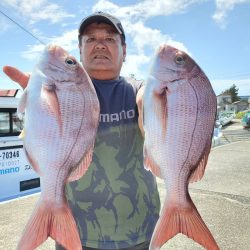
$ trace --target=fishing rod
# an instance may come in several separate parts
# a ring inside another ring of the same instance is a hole
[[[15,24],[18,26],[24,31],[40,42],[41,44],[46,45],[46,44],[33,34],[29,31],[26,29],[21,25],[14,20],[6,14],[1,10],[0,9],[0,13],[10,20]]]

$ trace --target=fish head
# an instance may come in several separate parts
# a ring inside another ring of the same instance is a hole
[[[42,109],[46,109],[46,111],[56,118],[60,133],[62,134],[63,128],[63,122],[62,118],[61,109],[62,103],[66,102],[62,97],[62,93],[77,93],[82,92],[86,85],[90,83],[89,77],[83,67],[76,59],[60,46],[52,44],[46,46],[42,54],[41,58],[36,67],[34,73],[31,74],[32,79],[31,84],[29,87],[29,92],[33,95],[38,97],[42,105]]]
[[[42,57],[38,65],[39,69],[46,78],[47,85],[53,84],[60,88],[61,85],[66,85],[79,84],[84,82],[84,78],[83,80],[82,77],[87,77],[86,73],[83,74],[84,70],[81,64],[77,61],[75,57],[69,54],[68,52],[58,45],[51,44],[47,45],[42,55]]]
[[[160,82],[164,82],[166,86],[168,86],[177,81],[184,79],[186,79],[192,75],[194,69],[198,68],[198,66],[192,58],[185,52],[166,44],[160,46],[156,52],[151,70],[151,75]]]

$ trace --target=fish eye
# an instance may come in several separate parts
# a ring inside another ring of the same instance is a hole
[[[70,58],[66,58],[66,61],[65,59],[66,64],[71,65],[76,65],[76,61],[74,59]]]
[[[176,65],[177,64],[181,65],[185,64],[185,58],[181,55],[177,55],[175,58]]]

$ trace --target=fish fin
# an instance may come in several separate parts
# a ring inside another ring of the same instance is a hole
[[[162,125],[162,134],[163,138],[166,138],[167,130],[167,119],[168,115],[167,104],[167,92],[165,89],[159,94],[158,92],[154,92],[153,98],[156,105],[154,105],[154,109],[157,116],[159,120],[161,125]]]
[[[31,155],[30,152],[29,154],[27,150],[24,146],[24,151],[26,156],[34,171],[40,175],[41,175],[41,174],[40,170],[39,165]]]
[[[27,89],[25,89],[22,94],[18,104],[17,111],[18,116],[20,117],[21,115],[25,110],[27,103],[28,92]]]
[[[68,206],[57,207],[53,207],[51,204],[39,202],[37,209],[33,213],[28,223],[25,228],[24,232],[17,246],[17,250],[34,250],[45,241],[46,241],[49,236],[57,242],[68,250],[82,250],[82,246],[76,224],[71,212]]]
[[[163,179],[163,176],[162,176],[160,168],[154,161],[147,152],[147,149],[145,145],[144,146],[143,150],[144,160],[144,166],[146,170],[150,170],[154,175],[162,179]]]
[[[189,178],[189,182],[192,183],[201,180],[204,175],[207,164],[208,159],[211,148],[211,143],[209,144],[208,142],[208,145],[205,150],[205,152],[199,163],[197,167],[190,176]]]
[[[78,166],[72,171],[67,180],[69,182],[74,181],[79,179],[85,174],[88,169],[88,168],[92,161],[93,149],[91,148],[85,155]]]
[[[58,97],[55,90],[55,87],[51,86],[46,85],[48,84],[43,84],[42,86],[41,95],[42,99],[46,102],[48,106],[50,111],[54,114],[58,123],[59,127],[60,134],[62,134],[62,119],[60,107]]]
[[[191,200],[188,208],[179,208],[173,205],[165,205],[162,209],[160,217],[156,225],[151,241],[150,245],[149,250],[157,250],[161,248],[168,240],[172,238],[179,233],[181,233],[192,239],[201,245],[206,249],[211,250],[219,250],[219,248],[211,233],[202,219],[195,206]]]

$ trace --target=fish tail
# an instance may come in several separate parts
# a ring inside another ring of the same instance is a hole
[[[157,250],[161,248],[166,242],[177,234],[181,233],[192,239],[196,242],[203,246],[206,250],[219,250],[219,248],[211,233],[202,219],[195,206],[191,200],[188,208],[185,209],[176,207],[176,206],[167,205],[163,207],[160,217],[156,225],[151,241],[149,250]]]
[[[48,204],[44,205],[43,204],[37,207],[25,228],[23,235],[18,243],[17,250],[33,250],[47,240],[49,236],[57,242],[68,250],[82,250],[82,246],[76,224],[71,212],[67,205],[59,208]]]

